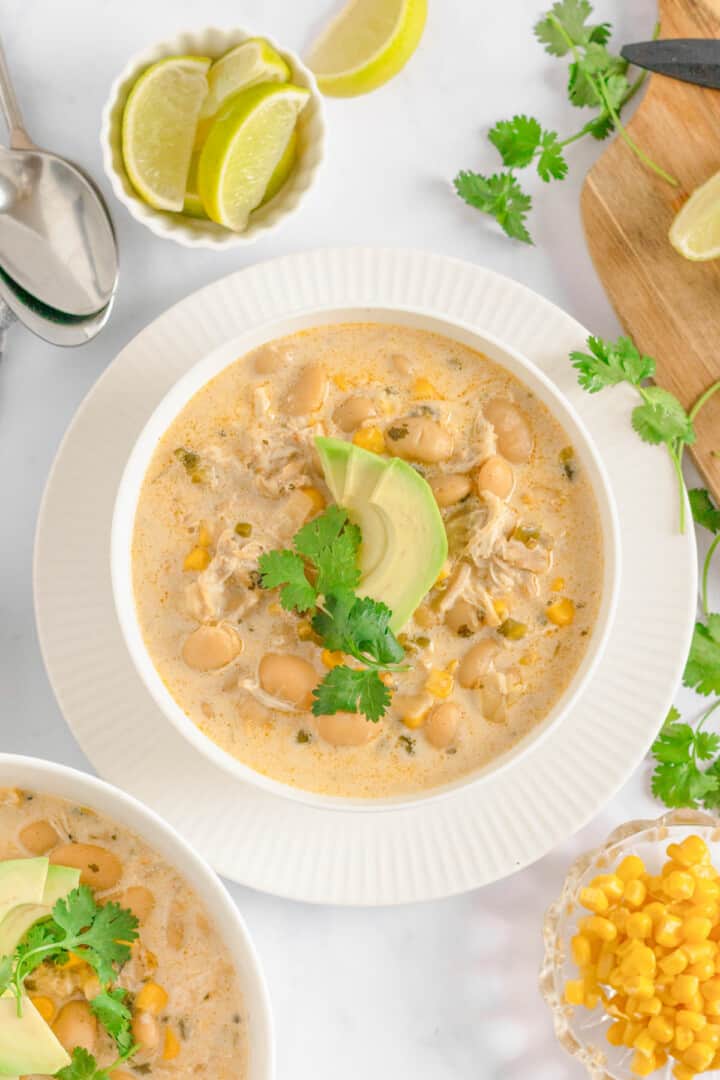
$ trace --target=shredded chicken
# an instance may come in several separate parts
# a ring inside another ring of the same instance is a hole
[[[490,492],[486,492],[482,503],[470,500],[449,517],[446,524],[449,544],[452,552],[460,558],[466,558],[479,567],[484,566],[486,560],[490,558],[499,544],[509,532],[515,520],[515,513],[506,503]]]
[[[534,547],[529,547],[521,541],[513,539],[507,539],[498,544],[495,554],[500,559],[511,566],[540,575],[548,573],[552,563],[552,551],[543,544],[539,543]]]
[[[238,687],[245,690],[257,700],[261,704],[268,708],[284,712],[291,713],[302,711],[296,707],[284,701],[269,694],[261,688],[257,680],[250,678],[245,678],[238,681]]]
[[[185,600],[188,613],[200,622],[214,622],[222,618],[227,612],[231,600],[235,616],[243,616],[259,602],[256,577],[258,558],[272,545],[257,539],[243,541],[231,530],[226,528],[219,536],[214,555],[209,564],[186,589]]]
[[[444,465],[444,470],[451,473],[468,472],[476,468],[496,453],[496,439],[493,426],[484,417],[482,412],[478,411],[472,426],[471,438],[464,448],[462,455],[456,456]]]

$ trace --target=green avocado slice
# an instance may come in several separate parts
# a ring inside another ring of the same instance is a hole
[[[22,997],[22,1016],[18,1017],[17,1003],[13,994],[9,991],[0,997],[0,1077],[33,1074],[52,1075],[70,1063],[70,1057],[28,997]]]
[[[49,861],[47,857],[32,858],[8,860],[0,862],[0,921],[17,905],[30,903],[41,904],[48,874]]]
[[[403,626],[437,578],[447,556],[447,538],[442,517],[431,489],[425,479],[406,462],[398,458],[386,458],[362,449],[342,440],[318,438],[316,443],[328,486],[340,505],[344,506],[363,534],[360,558],[362,577],[357,592],[384,602],[392,611],[391,628],[396,632]]]
[[[50,914],[57,900],[65,897],[78,886],[80,878],[80,869],[49,865],[41,904],[28,903],[16,905],[0,922],[0,957],[11,955],[18,943],[30,927],[36,922]],[[4,1079],[0,1074],[0,1080]]]

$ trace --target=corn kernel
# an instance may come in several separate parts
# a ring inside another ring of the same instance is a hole
[[[640,1015],[644,1015],[653,1017],[659,1015],[662,1010],[662,1003],[659,997],[654,996],[652,997],[640,999],[637,1004],[636,1012]]]
[[[564,577],[556,577],[551,583],[550,587],[551,591],[556,592],[561,592],[564,590],[566,582]]]
[[[429,693],[438,698],[448,698],[452,692],[454,683],[453,676],[448,671],[440,669],[432,669],[427,678],[425,685],[425,689]]]
[[[713,977],[715,973],[715,963],[714,959],[709,957],[698,961],[687,969],[688,974],[697,976],[700,982],[702,983]]]
[[[684,900],[692,898],[695,890],[695,880],[691,874],[686,871],[678,870],[674,870],[667,877],[665,881],[664,888],[666,895],[674,899],[680,899]]]
[[[678,1025],[675,1030],[673,1045],[676,1050],[682,1054],[691,1046],[694,1040],[694,1034],[691,1029]]]
[[[682,1064],[676,1064],[672,1073],[674,1080],[694,1080],[696,1075],[694,1071]]]
[[[697,992],[699,987],[699,981],[696,976],[688,975],[684,973],[676,976],[673,981],[672,986],[672,996],[676,1002],[689,1003]]]
[[[643,861],[639,856],[633,855],[627,855],[620,863],[616,869],[615,873],[622,881],[627,882],[641,877],[645,872],[645,865]]]
[[[326,500],[320,491],[315,486],[306,486],[299,489],[310,501],[311,505],[310,516],[318,515],[326,506]]]
[[[198,531],[198,545],[202,547],[209,547],[212,543],[212,534],[204,523],[202,523]]]
[[[720,1025],[706,1023],[702,1035],[702,1042],[712,1046],[716,1051],[720,1044]]]
[[[606,1030],[606,1038],[610,1045],[617,1046],[623,1045],[625,1022],[622,1020],[617,1020]]]
[[[545,613],[550,622],[559,627],[564,627],[572,624],[575,617],[575,604],[570,598],[565,598],[556,601],[545,609]]]
[[[623,892],[623,901],[631,907],[638,907],[643,904],[647,896],[647,889],[644,883],[638,879],[631,879],[625,884]]]
[[[584,994],[583,1005],[589,1010],[594,1009],[599,1003],[601,999],[600,991],[592,989],[586,989]]]
[[[628,951],[622,960],[621,969],[624,975],[631,975],[654,976],[656,969],[656,959],[654,953],[649,947],[634,940],[633,948]]]
[[[704,1071],[711,1063],[714,1057],[714,1049],[710,1046],[700,1041],[696,1041],[683,1055],[682,1061],[686,1066],[699,1072]]]
[[[655,923],[654,936],[657,943],[664,946],[673,948],[681,944],[683,938],[682,934],[683,924],[683,920],[678,917],[666,912],[666,914]]]
[[[207,548],[197,545],[186,555],[183,565],[184,571],[201,571],[207,568],[211,560],[211,556]]]
[[[684,920],[682,927],[682,932],[683,940],[689,943],[699,942],[707,939],[711,930],[713,925],[710,919],[704,916],[698,915],[693,915]]]
[[[656,1044],[646,1029],[638,1035],[633,1044],[636,1050],[647,1056],[654,1054]]]
[[[678,1025],[686,1027],[696,1033],[706,1026],[707,1021],[705,1016],[701,1013],[681,1009],[676,1012],[676,1021]]]
[[[579,897],[579,901],[582,906],[597,914],[603,914],[608,910],[609,904],[608,897],[601,889],[592,887],[585,887],[580,890]]]
[[[704,999],[708,1002],[720,1002],[720,977],[714,977],[701,984],[700,991]]]
[[[439,392],[427,378],[421,377],[415,380],[412,390],[412,395],[417,400],[435,400],[442,399],[442,395]]]
[[[48,997],[41,995],[31,995],[30,1000],[43,1019],[48,1023],[52,1021],[56,1012],[56,1008],[52,1000]]]
[[[711,880],[701,877],[697,877],[693,871],[697,870],[697,867],[692,867],[691,872],[695,882],[694,900],[699,903],[718,901],[720,898],[720,886],[716,880]]]
[[[615,960],[613,953],[602,951],[598,958],[595,971],[597,979],[601,982],[606,982],[614,968]]]
[[[631,975],[623,978],[623,987],[627,993],[643,998],[648,998],[654,996],[655,988],[653,980],[650,976],[644,975]]]
[[[625,931],[628,936],[633,939],[646,939],[651,935],[653,927],[651,917],[644,912],[635,912],[626,918]]]
[[[322,662],[327,668],[331,669],[343,665],[344,661],[344,654],[340,651],[332,651],[327,649],[323,649],[321,655]]]
[[[631,1072],[636,1076],[643,1077],[649,1077],[656,1069],[656,1063],[654,1055],[647,1055],[640,1051],[636,1051],[632,1058],[630,1065]]]
[[[140,1011],[148,1012],[154,1015],[159,1015],[167,1006],[169,999],[168,995],[164,988],[152,981],[148,981],[143,987],[137,995],[135,999],[135,1007]]]
[[[498,618],[503,621],[509,616],[509,607],[505,599],[499,598],[492,601],[493,607]]]
[[[171,1027],[166,1027],[165,1030],[163,1051],[162,1056],[164,1060],[172,1060],[179,1056],[181,1048],[180,1042]]]
[[[582,934],[578,934],[573,937],[571,941],[571,949],[574,962],[581,969],[591,964],[593,957],[593,948],[590,939]]]
[[[585,992],[583,980],[570,980],[565,984],[564,995],[564,999],[567,1004],[576,1005],[582,1005],[584,1001]]]
[[[624,884],[620,878],[615,874],[603,874],[597,876],[592,880],[591,885],[602,890],[606,895],[611,903],[619,901],[623,897]]]
[[[716,943],[709,940],[704,940],[699,942],[686,943],[682,946],[682,950],[690,963],[693,964],[703,960],[715,958],[718,951]]]
[[[606,942],[614,941],[617,937],[617,928],[610,920],[599,915],[593,915],[584,920],[584,928],[591,934]]]
[[[675,1028],[668,1018],[660,1015],[651,1018],[647,1030],[656,1043],[667,1044],[671,1042],[673,1038]]]
[[[683,948],[677,948],[659,961],[659,966],[664,973],[671,976],[678,975],[684,971],[688,965],[688,958]]]
[[[373,453],[379,454],[384,452],[385,448],[385,443],[382,431],[378,427],[372,426],[358,429],[353,437],[353,443],[361,448]]]
[[[629,1048],[634,1046],[635,1039],[641,1034],[644,1029],[644,1025],[639,1023],[633,1023],[629,1022],[625,1024],[624,1039],[624,1044]]]

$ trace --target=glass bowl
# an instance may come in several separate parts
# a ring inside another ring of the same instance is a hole
[[[578,920],[589,914],[578,902],[579,891],[597,874],[610,872],[628,854],[640,855],[651,873],[659,873],[662,865],[667,859],[666,850],[668,844],[681,841],[691,834],[699,835],[709,847],[714,867],[720,867],[720,819],[702,811],[683,809],[670,811],[657,819],[631,821],[614,830],[602,846],[578,858],[569,871],[559,897],[548,909],[543,925],[544,955],[539,984],[541,993],[551,1010],[556,1036],[561,1045],[584,1066],[592,1080],[639,1080],[630,1070],[633,1049],[611,1046],[604,1036],[613,1018],[607,1014],[602,1000],[594,1010],[567,1004],[564,1000],[564,988],[567,981],[579,977],[571,954],[570,940],[578,930]],[[668,1063],[651,1074],[652,1080],[672,1080],[673,1059],[669,1057]],[[719,1070],[697,1075],[710,1078],[720,1076]]]

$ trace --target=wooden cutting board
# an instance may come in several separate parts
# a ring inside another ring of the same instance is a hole
[[[635,142],[681,183],[674,189],[645,167],[619,137],[612,142],[587,175],[582,192],[581,210],[588,245],[596,268],[622,324],[639,348],[657,359],[657,381],[689,407],[710,384],[720,378],[720,260],[694,264],[676,254],[666,237],[674,216],[691,191],[720,169],[720,90],[704,89],[658,75],[652,75],[643,100],[626,128]],[[720,0],[659,0],[661,37],[720,37]],[[696,424],[698,440],[692,454],[716,499],[720,501],[720,391],[699,414]]]

